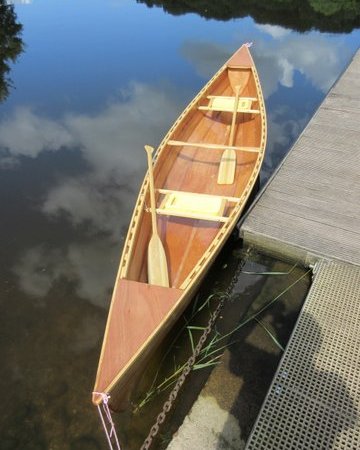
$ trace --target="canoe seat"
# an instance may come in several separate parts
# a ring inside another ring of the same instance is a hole
[[[223,215],[225,210],[228,199],[226,197],[216,196],[179,191],[168,191],[160,189],[160,193],[165,193],[163,200],[161,202],[160,207],[156,209],[157,214],[164,215],[204,220],[220,222],[225,222],[229,219]]]
[[[211,111],[230,112],[234,112],[235,100],[235,96],[208,96],[207,99],[209,100],[208,105],[198,107],[199,110]],[[259,109],[252,109],[252,103],[258,100],[254,97],[240,97],[237,112],[248,113],[260,113]]]

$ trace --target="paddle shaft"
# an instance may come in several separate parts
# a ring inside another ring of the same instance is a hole
[[[232,148],[226,148],[223,153],[221,159],[218,175],[218,184],[232,184],[234,181],[236,166],[236,151]],[[229,147],[233,147],[235,136],[235,128],[239,102],[240,96],[240,87],[238,84],[235,88],[235,96],[234,107],[232,115],[232,120],[230,128],[229,143],[228,142]]]
[[[238,86],[235,86],[235,92],[236,96],[235,97],[234,108],[232,118],[231,128],[230,129],[229,146],[233,146],[235,135],[235,127],[238,108],[240,96],[240,86],[236,85]]]
[[[151,284],[157,285],[165,287],[169,287],[169,277],[166,256],[164,248],[157,230],[156,206],[155,197],[155,191],[153,169],[152,154],[154,150],[152,146],[145,145],[148,161],[149,187],[150,195],[152,227],[152,235],[148,245],[147,261],[148,273],[148,282]]]
[[[150,199],[150,205],[152,224],[152,230],[153,234],[158,235],[157,224],[156,214],[155,191],[153,171],[153,169],[152,154],[154,149],[151,146],[145,145],[145,149],[147,154],[148,166],[149,181]]]

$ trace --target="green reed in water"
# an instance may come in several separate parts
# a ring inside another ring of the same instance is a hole
[[[258,317],[275,303],[286,293],[309,274],[312,270],[308,270],[257,311],[245,317],[237,326],[227,333],[221,334],[215,329],[214,335],[206,346],[202,348],[197,361],[191,370],[197,370],[209,368],[218,364],[224,350],[239,341],[235,340],[224,343],[227,339],[237,331],[253,320],[257,322],[280,350],[284,352],[284,348],[271,331]],[[137,405],[134,410],[135,413],[140,411],[146,404],[154,399],[159,394],[169,389],[174,385],[184,369],[186,363],[179,365],[174,361],[174,369],[172,374],[156,385],[160,369],[157,372],[150,388],[143,399]],[[168,350],[162,359],[162,363],[179,337],[186,329],[189,337],[189,342],[193,353],[195,347],[193,332],[203,332],[206,327],[191,325],[185,325],[179,332],[174,339]],[[198,297],[196,298],[190,319],[186,323],[190,323],[196,316],[201,311],[206,307],[210,307],[210,304],[213,299],[229,298],[229,295],[222,292],[217,292],[210,295],[202,305],[198,306]],[[297,265],[295,264],[288,272],[247,272],[243,271],[242,273],[252,275],[265,275],[274,276],[289,275],[293,272]]]

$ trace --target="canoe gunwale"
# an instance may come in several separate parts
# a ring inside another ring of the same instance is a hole
[[[223,73],[229,69],[234,70],[250,70],[255,82],[260,113],[261,121],[261,137],[259,149],[256,153],[257,155],[257,161],[254,168],[253,173],[245,190],[242,194],[239,203],[240,208],[245,205],[247,198],[244,201],[244,194],[249,196],[259,174],[265,151],[267,131],[266,126],[266,114],[263,96],[256,68],[250,53],[247,48],[248,55],[251,61],[252,66],[229,65],[230,58],[215,74],[205,85],[187,106],[170,128],[158,147],[153,156],[153,163],[155,168],[157,161],[167,146],[169,141],[174,132],[192,109],[196,107],[200,99],[204,98],[205,94],[214,83]],[[124,250],[121,257],[119,268],[118,277],[126,278],[129,270],[129,265],[133,255],[135,241],[139,226],[139,221],[136,220],[146,208],[145,202],[145,198],[149,188],[149,177],[147,172],[142,183],[131,220],[129,229],[124,246]],[[232,217],[236,210],[239,216],[241,213],[241,209],[235,207],[227,222],[223,225],[227,227],[233,225]],[[241,48],[246,47],[244,44]]]
[[[153,162],[155,166],[175,132],[192,109],[197,107],[199,100],[204,98],[214,82],[227,70],[242,70],[247,69],[251,71],[255,83],[261,120],[261,132],[259,150],[253,153],[256,157],[253,170],[244,190],[239,197],[227,197],[230,199],[235,200],[226,221],[219,224],[219,229],[211,243],[199,260],[179,286],[170,287],[165,289],[176,289],[182,292],[179,298],[160,324],[118,372],[109,385],[104,389],[104,393],[110,393],[114,390],[125,385],[130,376],[131,368],[139,358],[150,350],[151,344],[160,339],[168,328],[185,309],[206,273],[205,269],[210,266],[219,253],[222,247],[236,225],[259,175],[265,152],[267,133],[265,105],[257,71],[250,53],[248,53],[252,66],[228,65],[232,58],[223,65],[205,85],[183,111],[165,135],[154,155]],[[114,292],[118,289],[120,281],[127,278],[130,265],[134,252],[137,237],[140,232],[141,220],[139,220],[146,210],[146,200],[149,189],[149,176],[147,172],[143,180],[131,219],[115,282]],[[109,322],[114,310],[114,293],[113,295],[109,310],[105,332],[96,378],[94,391],[98,391],[104,355],[104,350],[108,334]],[[93,396],[93,402],[96,406],[102,403],[102,396]],[[161,193],[161,187],[156,190]]]

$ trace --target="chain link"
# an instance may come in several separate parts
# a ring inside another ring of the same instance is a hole
[[[147,437],[139,450],[148,450],[152,444],[154,437],[158,434],[161,424],[165,421],[167,413],[170,411],[177,397],[179,391],[193,367],[201,351],[203,346],[212,330],[215,323],[226,301],[231,295],[241,272],[250,254],[252,249],[248,248],[244,256],[239,263],[235,273],[231,280],[225,293],[219,294],[219,302],[215,310],[211,315],[208,324],[200,338],[192,354],[184,365],[184,368],[168,398],[163,405],[162,410],[158,415],[154,424],[151,428]]]

